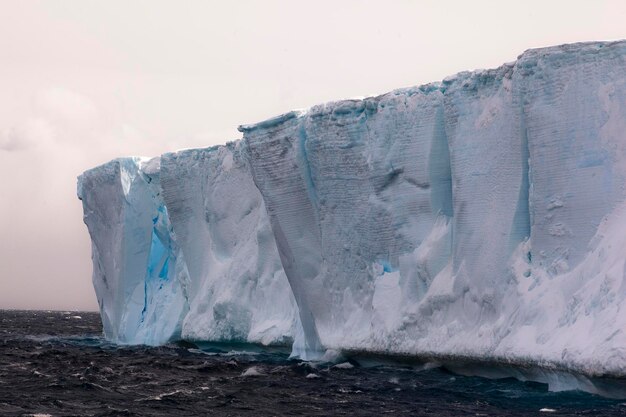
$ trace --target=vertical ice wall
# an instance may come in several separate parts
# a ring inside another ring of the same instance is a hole
[[[284,267],[303,315],[302,319],[309,347],[361,347],[373,342],[384,344],[389,331],[400,324],[401,308],[417,302],[432,279],[447,264],[450,254],[449,217],[452,211],[451,178],[446,137],[443,128],[442,95],[433,85],[360,101],[347,101],[314,107],[306,115],[291,113],[256,126],[242,126],[255,180],[266,201]],[[303,353],[313,358],[316,354],[310,351]]]
[[[253,182],[239,142],[227,146],[178,152],[151,159],[121,158],[86,172],[79,179],[78,194],[83,203],[86,223],[91,234],[94,269],[93,280],[99,302],[106,338],[119,343],[159,345],[178,338],[214,341],[243,341],[267,344],[289,344],[298,336],[302,339],[296,304],[282,268],[263,201]]]
[[[465,350],[488,348],[494,344],[494,333],[481,338],[481,330],[497,320],[502,313],[502,300],[510,284],[509,258],[518,245],[530,236],[528,200],[528,154],[520,101],[519,81],[513,65],[505,65],[497,69],[459,74],[444,81],[442,85],[445,109],[444,126],[449,145],[452,180],[453,219],[452,223],[453,245],[451,279],[448,305],[439,303],[437,309],[445,311],[439,325],[450,332],[448,339],[453,339],[461,334],[475,334],[473,345],[465,344]]]
[[[572,345],[581,341],[562,334],[593,330],[598,340],[604,340],[602,351],[621,358],[618,365],[601,360],[604,369],[624,369],[624,353],[620,349],[623,332],[617,326],[601,324],[601,316],[622,323],[616,315],[623,300],[623,254],[611,247],[621,238],[598,225],[615,222],[624,199],[625,42],[582,44],[529,51],[515,63],[491,70],[457,74],[441,84],[394,92],[380,97],[339,102],[313,107],[307,114],[291,113],[259,124],[242,126],[255,182],[265,199],[285,268],[303,316],[311,346],[403,352],[513,357],[531,357],[578,366],[591,359],[599,342],[586,341],[580,349]],[[606,260],[606,267],[591,259],[591,253]],[[582,287],[593,288],[594,298],[584,294]],[[524,346],[535,346],[535,354],[529,353]]]
[[[626,45],[622,43],[584,48],[569,46],[526,52],[516,64],[523,78],[524,98],[524,111],[528,133],[533,182],[532,195],[533,221],[532,225],[534,264],[547,270],[552,275],[564,272],[579,263],[588,249],[587,245],[604,217],[616,203],[624,199],[625,160],[624,109],[626,85]]]
[[[260,130],[262,146],[255,147],[253,142],[247,142],[252,175],[261,192],[272,190],[263,197],[272,222],[272,228],[282,265],[298,306],[300,320],[304,334],[295,347],[296,354],[306,357],[317,354],[322,350],[314,315],[325,310],[325,301],[322,297],[312,297],[317,292],[323,293],[323,282],[317,277],[322,261],[320,250],[321,242],[318,226],[317,213],[313,205],[316,199],[311,181],[302,140],[302,132],[298,122],[298,113],[292,112],[262,123],[263,129]]]
[[[177,244],[172,238],[167,211],[160,195],[159,176],[159,159],[121,158],[86,172],[78,179],[78,194],[83,203],[85,221],[92,239],[93,280],[100,307],[104,331],[107,338],[119,343],[160,345],[180,336],[181,321],[187,309],[186,298],[181,282],[185,280],[186,268]]]
[[[241,141],[218,147],[188,150],[162,155],[161,160],[161,186],[175,234],[184,254],[189,273],[188,291],[190,310],[184,320],[182,334],[185,339],[220,341],[244,341],[268,344],[291,343],[298,329],[297,308],[280,261],[263,201],[252,180],[247,163],[241,152]]]
[[[575,364],[576,368],[588,373],[626,375],[626,290],[626,196],[624,188],[626,175],[626,42],[569,45],[529,51],[523,54],[516,63],[523,96],[523,112],[529,149],[530,171],[531,271],[524,267],[518,273],[517,290],[509,301],[516,303],[516,309],[511,308],[503,327],[508,334],[500,343],[496,352],[514,352],[519,356],[535,360],[543,359],[563,364]]]

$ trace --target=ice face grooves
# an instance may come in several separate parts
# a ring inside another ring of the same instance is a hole
[[[309,195],[309,199],[313,205],[317,208],[318,202],[318,198],[316,194],[316,188],[312,176],[307,150],[307,135],[303,124],[298,130],[298,140],[297,157],[301,167],[302,167],[302,175],[305,182],[307,191]]]
[[[530,186],[531,182],[530,177],[529,161],[530,155],[528,145],[528,136],[524,120],[524,116],[521,105],[519,111],[523,113],[520,116],[521,121],[520,125],[521,137],[521,151],[520,151],[522,166],[520,191],[518,198],[518,202],[514,217],[510,234],[511,238],[507,249],[512,253],[521,241],[530,238],[531,233],[530,226],[532,223],[530,205]]]
[[[432,188],[431,195],[431,203],[434,212],[439,213],[448,217],[453,217],[452,176],[448,140],[445,132],[445,128],[443,110],[443,106],[437,109],[435,126],[436,127],[429,157],[430,162],[429,179]]]
[[[323,353],[314,316],[318,301],[306,296],[321,291],[317,277],[322,260],[320,251],[321,241],[316,210],[312,204],[306,178],[311,174],[295,163],[304,156],[302,149],[303,134],[297,117],[281,118],[264,130],[246,130],[242,128],[246,134],[260,134],[258,142],[261,146],[256,146],[258,141],[246,141],[252,175],[258,189],[268,193],[264,199],[283,267],[298,306],[303,333],[294,347],[302,357],[315,357]],[[288,240],[288,234],[294,238]]]
[[[210,239],[204,219],[205,215],[203,210],[194,210],[195,207],[203,207],[207,193],[205,181],[181,181],[180,178],[194,177],[210,170],[207,159],[205,155],[217,151],[217,147],[200,150],[193,150],[164,154],[161,159],[161,185],[163,197],[169,213],[177,239],[185,255],[187,268],[189,272],[189,281],[185,286],[191,303],[198,294],[201,283],[201,277],[206,275],[210,268],[210,258],[206,256],[205,249],[210,243]]]
[[[543,76],[524,77],[525,103],[524,110],[526,117],[533,177],[544,179],[533,183],[532,205],[533,209],[532,235],[537,264],[554,275],[565,272],[575,266],[587,252],[587,244],[595,233],[601,219],[614,204],[614,199],[623,196],[623,191],[615,180],[623,175],[623,168],[614,164],[617,148],[613,145],[620,135],[617,131],[603,128],[614,113],[605,107],[611,100],[608,90],[621,91],[620,75],[614,71],[624,65],[624,44],[616,44],[598,48],[589,48],[576,55],[560,50],[544,57],[532,52],[522,56],[518,65],[529,73],[537,73]],[[585,193],[570,191],[585,189]]]
[[[518,86],[513,65],[506,65],[497,69],[473,73],[463,73],[447,83],[444,95],[445,113],[445,126],[448,139],[453,179],[453,242],[452,267],[456,307],[450,306],[451,311],[462,318],[464,327],[469,328],[482,325],[498,317],[501,306],[499,301],[507,287],[508,262],[513,250],[524,238],[523,231],[515,230],[515,216],[519,195],[524,192],[522,143],[520,111],[514,98]],[[514,245],[509,244],[513,239],[517,240]]]

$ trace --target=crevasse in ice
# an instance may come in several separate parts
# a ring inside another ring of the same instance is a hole
[[[243,340],[270,344],[294,341],[293,353],[304,358],[319,358],[326,349],[370,351],[436,358],[456,357],[543,365],[595,375],[626,375],[626,192],[626,41],[567,45],[526,51],[515,62],[496,69],[460,73],[439,83],[394,91],[378,97],[329,103],[240,128],[244,139],[224,146],[165,154],[154,162],[123,158],[85,172],[78,181],[93,246],[94,280],[107,337],[123,342],[156,344],[179,337],[200,340]]]

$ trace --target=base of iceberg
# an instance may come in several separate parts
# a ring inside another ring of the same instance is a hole
[[[174,339],[293,344],[293,355],[306,359],[321,359],[327,350],[369,352],[425,358],[444,363],[487,363],[510,367],[513,376],[548,382],[556,388],[570,384],[598,393],[596,377],[626,378],[626,119],[626,41],[574,44],[526,51],[515,62],[496,69],[460,73],[444,81],[359,100],[339,101],[285,114],[257,124],[240,126],[244,139],[222,146],[169,153],[152,160],[122,158],[88,171],[79,178],[79,192],[93,244],[94,282],[107,338],[122,343],[161,344]]]

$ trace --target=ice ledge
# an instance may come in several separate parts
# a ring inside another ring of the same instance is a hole
[[[622,372],[603,369],[592,369],[588,364],[570,363],[563,363],[559,361],[511,355],[482,357],[478,355],[466,354],[449,354],[432,352],[414,353],[403,353],[383,351],[379,352],[356,349],[344,349],[337,353],[342,357],[348,357],[353,358],[357,361],[362,360],[366,363],[392,361],[405,364],[420,365],[427,368],[440,366],[460,375],[479,376],[494,379],[508,378],[512,377],[522,381],[533,381],[547,384],[550,391],[556,391],[579,390],[611,398],[622,399],[626,392],[626,381]]]
[[[306,110],[293,110],[288,112],[261,122],[250,124],[239,125],[238,130],[241,132],[249,132],[258,129],[268,129],[282,124],[292,119],[300,117],[306,114]]]
[[[606,41],[594,41],[570,43],[545,47],[527,49],[516,58],[519,60],[524,57],[532,57],[536,56],[541,57],[545,57],[549,55],[556,55],[577,53],[588,54],[593,54],[605,50],[613,48],[626,48],[626,39],[620,39],[622,40]]]

